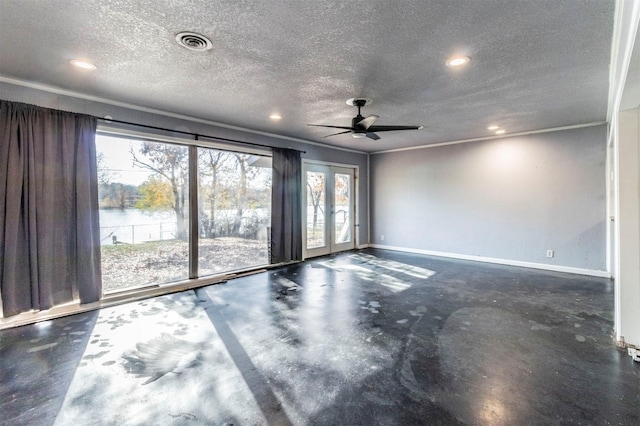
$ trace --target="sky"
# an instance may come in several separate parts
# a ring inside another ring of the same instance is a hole
[[[143,183],[153,172],[133,166],[133,161],[130,152],[131,147],[135,147],[139,142],[127,139],[102,135],[98,134],[96,137],[96,147],[97,153],[103,153],[103,165],[114,172],[112,182],[118,182],[137,186]]]

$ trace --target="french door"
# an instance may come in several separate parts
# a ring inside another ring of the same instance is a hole
[[[354,183],[355,173],[353,168],[333,166],[313,163],[303,163],[303,176],[305,189],[303,203],[303,253],[305,258],[323,255],[355,248],[355,227],[354,223],[355,199]]]

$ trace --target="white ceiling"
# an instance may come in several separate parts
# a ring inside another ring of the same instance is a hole
[[[0,0],[0,77],[38,83],[101,98],[176,113],[250,129],[364,151],[375,151],[490,136],[487,126],[495,123],[513,133],[606,121],[614,0],[539,0],[521,1],[493,0],[368,0],[364,1],[298,0],[55,0]],[[354,96],[373,100],[362,112],[381,116],[375,125],[425,125],[425,130],[380,133],[381,140],[353,139],[349,134],[325,138],[333,130],[306,126],[310,123],[348,126],[356,111],[344,102]],[[193,30],[212,39],[213,50],[193,53],[174,42],[176,33]],[[454,70],[445,66],[446,59],[456,53],[473,58],[465,69]],[[68,64],[74,57],[92,61],[98,70],[83,73]],[[275,111],[284,117],[276,123],[268,118]]]

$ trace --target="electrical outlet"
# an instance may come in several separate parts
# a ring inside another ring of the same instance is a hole
[[[383,241],[384,241],[385,237],[384,235],[381,235],[380,240]]]
[[[554,256],[554,250],[547,250],[546,254],[547,258],[553,258]]]

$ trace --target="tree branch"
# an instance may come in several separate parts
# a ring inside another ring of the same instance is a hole
[[[138,159],[133,149],[130,152],[133,158],[134,165],[150,170],[166,178],[171,182],[173,182],[171,178],[160,169],[156,168],[150,164],[144,162]]]

